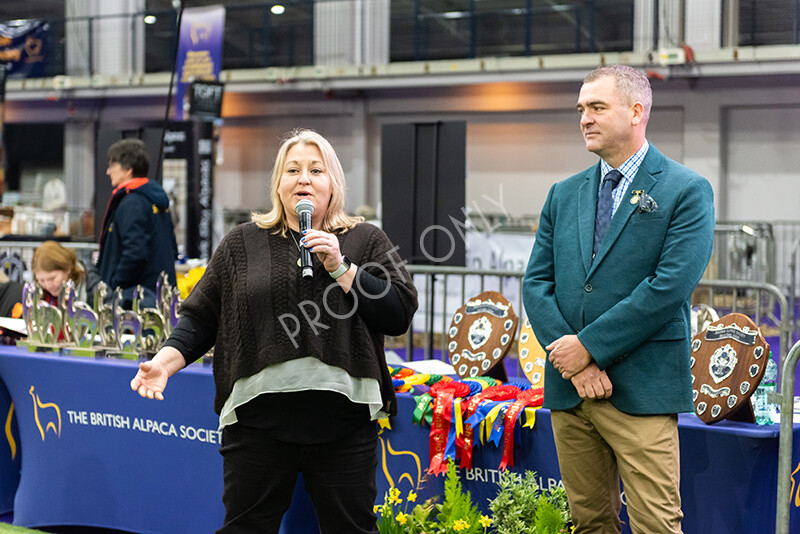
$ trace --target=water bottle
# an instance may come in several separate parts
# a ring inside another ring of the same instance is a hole
[[[768,401],[768,393],[776,391],[777,366],[771,358],[767,362],[765,372],[761,382],[757,388],[754,397],[754,411],[757,424],[762,425],[773,424],[777,422],[777,409],[776,405]]]

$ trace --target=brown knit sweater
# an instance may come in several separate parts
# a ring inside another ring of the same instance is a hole
[[[329,365],[340,367],[356,378],[375,378],[380,384],[385,411],[393,415],[397,412],[394,391],[384,358],[384,334],[369,329],[357,312],[358,303],[351,293],[346,294],[328,274],[313,253],[313,279],[302,279],[298,265],[299,251],[292,236],[282,237],[249,222],[231,229],[217,248],[203,276],[181,306],[181,312],[216,332],[213,366],[216,394],[214,409],[218,414],[230,394],[236,380],[254,375],[270,365],[312,355]],[[412,279],[385,233],[373,225],[360,224],[338,236],[341,252],[360,268],[390,283],[396,290],[406,316],[406,328],[410,324],[417,307],[417,294]],[[186,354],[187,362],[196,359],[201,354]]]

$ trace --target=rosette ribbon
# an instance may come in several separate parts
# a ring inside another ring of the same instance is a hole
[[[470,392],[470,386],[462,382],[452,381],[454,382],[440,382],[432,386],[429,393],[434,400],[433,412],[429,442],[430,466],[427,473],[436,475],[445,472],[447,468],[445,452],[450,425],[453,420],[453,400],[467,396]]]
[[[520,392],[519,388],[512,386],[490,386],[470,399],[466,405],[464,416],[465,423],[463,433],[456,436],[456,444],[459,454],[461,467],[469,470],[472,466],[472,455],[474,443],[474,434],[473,423],[470,423],[480,404],[485,401],[502,401],[515,399]],[[477,424],[481,424],[478,419]]]
[[[513,467],[514,429],[518,418],[521,412],[528,406],[541,406],[543,401],[543,388],[537,388],[524,391],[519,394],[516,401],[512,404],[506,412],[504,420],[504,438],[503,453],[499,469],[504,470],[508,467]]]
[[[412,416],[412,422],[421,426],[425,420],[430,425],[432,425],[432,398],[429,392],[425,393],[414,397],[416,404]]]
[[[504,427],[505,415],[515,401],[506,401],[498,404],[486,417],[487,423],[487,441],[492,443],[499,448],[504,431]]]
[[[393,382],[393,386],[396,392],[407,392],[412,390],[412,386],[426,384],[432,378],[427,374],[412,374],[399,379],[394,377]]]

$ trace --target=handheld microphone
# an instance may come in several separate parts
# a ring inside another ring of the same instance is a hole
[[[310,200],[302,199],[297,204],[295,210],[299,217],[299,227],[301,235],[306,231],[311,229],[311,223],[314,206]],[[302,277],[307,278],[313,277],[311,253],[305,246],[300,248],[301,267]]]

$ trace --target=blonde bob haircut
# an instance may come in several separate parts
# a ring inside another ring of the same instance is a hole
[[[336,233],[343,233],[363,221],[364,217],[350,216],[345,211],[346,186],[344,173],[340,162],[331,144],[322,136],[314,130],[306,129],[296,129],[285,136],[278,151],[272,172],[270,193],[272,204],[272,209],[265,213],[253,213],[250,220],[256,223],[258,227],[266,229],[275,228],[275,232],[285,237],[289,228],[285,207],[282,203],[278,190],[288,151],[294,146],[299,143],[316,146],[321,153],[324,165],[331,182],[331,195],[326,213],[322,223],[322,229],[327,232]]]

